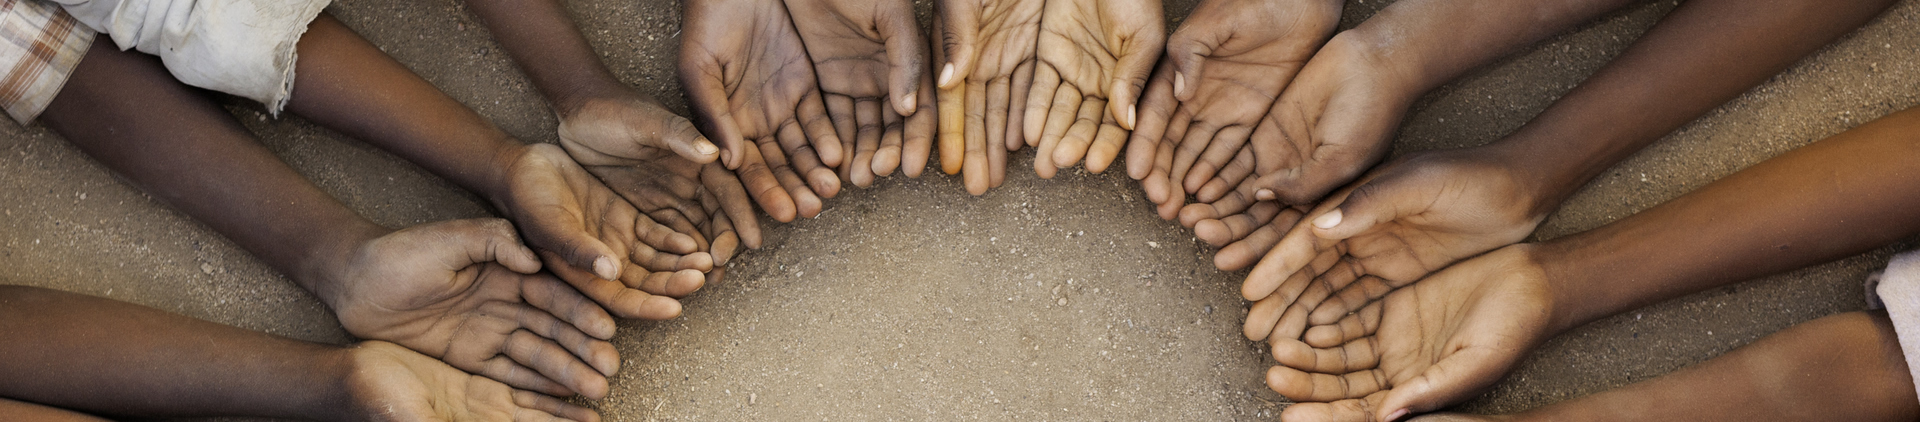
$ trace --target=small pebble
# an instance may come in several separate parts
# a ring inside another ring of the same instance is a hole
[[[1057,304],[1060,306],[1064,306],[1066,305],[1068,301],[1067,299],[1063,297],[1057,300]]]

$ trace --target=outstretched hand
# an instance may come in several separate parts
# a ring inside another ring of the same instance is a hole
[[[837,195],[841,181],[832,169],[843,162],[843,147],[823,101],[813,65],[785,6],[781,2],[744,0],[686,0],[678,74],[704,132],[720,143],[722,163],[740,174],[754,198],[776,221],[792,221],[796,215],[811,217],[822,211],[821,199]]]
[[[1023,132],[1029,143],[1037,140],[1035,171],[1042,178],[1052,178],[1058,169],[1078,164],[1084,157],[1088,171],[1103,172],[1119,154],[1138,118],[1137,102],[1165,44],[1163,11],[1159,0],[1053,0],[1047,2],[1037,48],[1038,62],[1026,102]]]
[[[944,173],[951,174],[963,173],[963,181],[969,193],[979,195],[1004,181],[1006,153],[1033,142],[1022,135],[1024,111],[1034,74],[1036,47],[1045,0],[938,0],[934,26],[941,34],[942,47],[934,50],[938,71],[938,121],[940,162]]]
[[[1462,401],[1490,387],[1550,335],[1553,295],[1537,262],[1530,255],[1529,244],[1503,249],[1449,268],[1421,282],[1395,292],[1330,326],[1318,326],[1304,332],[1304,341],[1277,333],[1272,340],[1274,357],[1283,365],[1270,368],[1266,381],[1277,393],[1299,402],[1284,411],[1281,419],[1291,422],[1344,421],[1395,421],[1411,414],[1427,412]]]
[[[384,235],[354,248],[341,264],[324,272],[336,288],[323,297],[348,331],[357,337],[390,341],[446,361],[453,366],[521,388],[561,396],[580,394],[595,399],[608,393],[607,377],[616,371],[620,362],[612,345],[604,340],[615,334],[615,320],[572,288],[548,276],[530,275],[542,268],[539,259],[521,243],[505,219],[449,221],[412,227]]]
[[[1143,182],[1149,198],[1162,205],[1183,200],[1182,196],[1196,193],[1242,151],[1246,141],[1294,76],[1336,29],[1342,6],[1342,0],[1209,0],[1201,3],[1167,41],[1167,60],[1155,74],[1142,101],[1138,124],[1127,147],[1129,176]]]
[[[910,0],[849,1],[845,0],[788,0],[784,1],[815,69],[827,111],[842,143],[842,151],[852,155],[840,163],[840,178],[860,187],[869,186],[877,176],[885,176],[904,165],[907,176],[917,177],[925,168],[937,119],[926,43],[915,18]]]

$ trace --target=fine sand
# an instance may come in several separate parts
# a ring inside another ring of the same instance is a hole
[[[890,177],[866,189],[848,187],[818,219],[768,225],[767,246],[736,258],[727,279],[686,300],[685,316],[667,322],[623,321],[615,342],[624,362],[609,398],[593,403],[609,420],[1273,420],[1288,402],[1264,387],[1265,347],[1239,335],[1246,304],[1236,295],[1242,274],[1212,268],[1210,249],[1178,224],[1156,219],[1137,184],[1119,172],[1095,175],[1076,169],[1046,181],[1030,173],[1031,150],[1016,153],[1005,185],[980,197],[968,196],[955,176]],[[114,298],[228,324],[322,343],[350,341],[322,305],[246,252],[127,184],[42,127],[0,126],[0,279]],[[1920,102],[1920,3],[1907,1],[1833,45],[1600,176],[1547,221],[1534,238],[1547,239],[1591,228],[1661,203],[1753,163]],[[1840,261],[1674,300],[1591,324],[1550,341],[1486,396],[1462,406],[1466,411],[1514,412],[1656,376],[1715,356],[1803,320],[1864,308],[1859,281],[1907,245],[1896,245]],[[1465,77],[1423,98],[1402,129],[1395,152],[1479,145],[1512,131],[1616,55],[1677,3],[1664,1],[1635,6]],[[540,97],[458,1],[337,0],[328,10],[432,82],[523,140],[553,142],[555,121]],[[223,98],[240,121],[305,175],[366,216],[391,227],[488,214],[475,198],[399,159],[296,118],[268,119],[257,105]],[[668,0],[570,1],[583,30],[622,79],[684,111],[672,69],[678,41],[678,2]],[[1350,1],[1344,24],[1350,27],[1385,5],[1381,0]],[[1166,6],[1175,25],[1194,2],[1180,0]]]

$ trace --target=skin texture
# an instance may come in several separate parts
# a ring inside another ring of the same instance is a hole
[[[823,210],[821,198],[830,198],[838,193],[841,181],[832,169],[843,162],[842,144],[828,115],[810,59],[784,5],[775,1],[725,0],[684,1],[684,20],[678,74],[704,132],[719,140],[722,161],[748,183],[748,192],[776,221],[789,222],[797,215],[811,218]],[[763,183],[771,178],[777,185]]]
[[[1052,178],[1060,168],[1071,167],[1085,158],[1088,171],[1102,173],[1120,153],[1138,118],[1137,101],[1146,87],[1149,75],[1166,42],[1161,3],[1156,0],[1049,0],[1042,20],[1037,49],[1038,60],[1025,106],[1024,135],[1030,144],[1037,139],[1035,169],[1040,178]]]
[[[1423,422],[1512,420],[1517,421],[1623,421],[1668,420],[1715,421],[1788,420],[1910,421],[1920,417],[1920,398],[1916,398],[1912,379],[1893,328],[1884,311],[1843,313],[1797,325],[1696,366],[1658,378],[1505,417],[1439,414],[1412,419]]]
[[[1240,152],[1257,124],[1304,64],[1335,31],[1342,6],[1341,1],[1317,0],[1211,0],[1202,2],[1167,40],[1166,60],[1155,73],[1141,101],[1140,120],[1127,145],[1128,175],[1141,182],[1149,200],[1156,202],[1163,218],[1172,219],[1188,194],[1196,194]]]
[[[128,303],[31,287],[0,286],[0,333],[37,340],[30,342],[8,342],[0,348],[9,358],[0,363],[0,416],[14,421],[53,415],[61,420],[98,420],[29,403],[108,415],[144,417],[251,416],[346,421],[497,421],[536,422],[567,420],[588,422],[600,420],[591,410],[459,371],[441,362],[387,342],[372,341],[346,347],[309,343],[202,321]]]
[[[937,0],[934,26],[940,32],[942,45],[935,50],[934,63],[941,63],[935,80],[938,85],[938,141],[942,171],[948,174],[963,174],[963,183],[970,194],[979,195],[1004,182],[1006,153],[1034,143],[1038,137],[1024,137],[1025,111],[1035,72],[1037,43],[1045,0]]]
[[[599,340],[613,335],[613,321],[571,289],[543,276],[527,276],[541,266],[502,220],[455,221],[395,232],[365,220],[305,180],[245,132],[234,119],[202,94],[175,82],[154,57],[118,51],[110,42],[96,43],[42,117],[44,123],[96,159],[160,199],[227,236],[326,302],[354,335],[398,342],[466,369],[526,388],[556,394],[605,394],[605,379],[619,364],[609,344]],[[532,351],[556,351],[538,359],[531,358]]]
[[[1325,324],[1396,287],[1405,285],[1458,260],[1520,241],[1579,187],[1617,162],[1756,85],[1871,18],[1892,2],[1861,2],[1845,8],[1814,1],[1778,0],[1756,10],[1751,2],[1699,1],[1678,9],[1606,67],[1512,135],[1483,147],[1416,153],[1378,169],[1309,212],[1250,273],[1241,293],[1252,301],[1277,295],[1282,306],[1292,297],[1323,296],[1326,292],[1302,293],[1306,290],[1343,285],[1328,309],[1316,310],[1304,303],[1285,312],[1300,317],[1312,311],[1312,323]],[[1265,313],[1247,322],[1248,334],[1260,332],[1259,326],[1285,317]]]
[[[1312,327],[1299,340],[1271,340],[1280,366],[1269,372],[1269,385],[1282,394],[1319,404],[1298,404],[1282,417],[1290,421],[1393,420],[1396,414],[1428,412],[1464,400],[1496,382],[1531,349],[1553,335],[1606,316],[1707,289],[1859,253],[1920,232],[1920,217],[1908,211],[1920,205],[1920,179],[1907,177],[1920,162],[1920,110],[1909,109],[1761,163],[1660,206],[1594,230],[1545,243],[1513,245],[1448,267],[1417,283],[1401,288],[1332,325]]]
[[[744,186],[735,174],[716,163],[720,150],[697,131],[691,121],[666,109],[657,100],[620,82],[606,67],[577,29],[559,0],[522,1],[470,0],[466,2],[552,106],[559,119],[559,142],[572,158],[647,216],[697,240],[696,250],[712,254],[716,268],[723,266],[741,244],[754,249],[761,244],[760,230]],[[769,173],[760,173],[765,179],[754,182],[759,186],[778,186]],[[706,283],[718,282],[722,271],[709,271]]]
[[[820,89],[844,150],[852,154],[839,165],[841,179],[863,188],[872,184],[876,176],[886,176],[902,166],[909,177],[916,177],[926,168],[937,117],[925,38],[921,34],[909,0],[852,1],[848,0],[790,0],[784,1],[819,77]]]

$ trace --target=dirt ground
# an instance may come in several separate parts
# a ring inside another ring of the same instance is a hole
[[[770,225],[767,246],[731,263],[730,278],[688,299],[684,317],[668,322],[623,321],[616,343],[625,362],[609,398],[593,403],[609,420],[1273,420],[1288,401],[1264,388],[1265,348],[1239,335],[1246,305],[1236,294],[1242,274],[1213,269],[1210,249],[1178,225],[1156,219],[1136,183],[1117,172],[1101,175],[1072,170],[1051,181],[1014,169],[1005,186],[978,198],[966,195],[956,176],[892,177],[866,189],[849,188],[818,219]],[[0,126],[0,280],[111,297],[237,326],[314,341],[340,343],[350,340],[315,299],[223,238],[143,194],[41,127]],[[1653,206],[1756,162],[1920,102],[1920,2],[1906,1],[1863,28],[1602,175],[1551,217],[1535,237],[1542,240],[1589,229]],[[1549,342],[1487,395],[1460,408],[1480,412],[1518,411],[1656,376],[1704,360],[1796,323],[1863,307],[1861,280],[1909,242],[1827,264],[1698,294],[1590,324]],[[1635,6],[1474,73],[1425,97],[1403,127],[1395,152],[1479,145],[1511,132],[1617,54],[1677,3],[1662,1]],[[553,141],[554,120],[542,101],[470,14],[454,0],[339,0],[328,10],[434,83],[524,140]],[[304,174],[363,214],[390,227],[487,214],[476,199],[392,156],[294,118],[268,119],[258,106],[228,99],[236,116]],[[572,6],[585,32],[621,78],[684,110],[670,62],[677,51],[678,1],[574,0]],[[1356,0],[1347,7],[1348,28],[1390,2]],[[1188,0],[1166,6],[1175,24],[1193,5]],[[1031,152],[1023,151],[1009,168],[1029,169]]]

